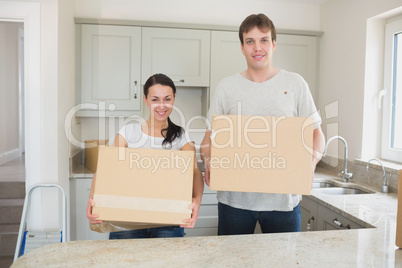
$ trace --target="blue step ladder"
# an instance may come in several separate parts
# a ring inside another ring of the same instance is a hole
[[[14,258],[14,262],[22,255],[26,252],[29,247],[29,251],[30,250],[44,246],[50,244],[61,242],[66,242],[67,211],[67,200],[66,195],[64,189],[60,186],[56,184],[35,184],[28,189],[25,199],[22,213],[19,231]],[[57,188],[61,191],[63,200],[62,207],[62,214],[63,218],[61,235],[57,232],[30,232],[26,231],[26,220],[30,203],[31,194],[35,189],[40,188],[48,188],[53,187]]]

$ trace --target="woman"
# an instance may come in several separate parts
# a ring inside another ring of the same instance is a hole
[[[155,74],[148,79],[144,86],[144,102],[150,111],[150,115],[147,121],[142,123],[137,122],[128,124],[122,128],[116,136],[113,146],[136,148],[146,148],[176,150],[186,150],[195,152],[195,147],[193,142],[186,142],[184,129],[174,124],[169,118],[172,111],[175,99],[176,89],[172,80],[164,74]],[[201,172],[195,160],[193,180],[193,195],[191,207],[192,211],[192,217],[183,221],[183,225],[138,230],[134,230],[115,232],[110,233],[110,239],[125,239],[155,237],[182,237],[184,234],[184,228],[193,228],[197,219],[201,201],[204,185]],[[103,223],[103,221],[95,220],[98,216],[92,214],[94,188],[96,177],[95,173],[93,180],[87,207],[87,217],[91,224]]]

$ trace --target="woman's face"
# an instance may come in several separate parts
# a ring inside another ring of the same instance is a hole
[[[150,113],[151,118],[158,121],[166,121],[169,116],[172,112],[175,99],[175,96],[171,87],[159,84],[155,84],[149,88],[147,98],[144,94],[144,103],[148,106]]]

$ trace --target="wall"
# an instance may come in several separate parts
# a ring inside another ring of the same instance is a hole
[[[59,0],[58,3],[58,54],[58,96],[57,100],[58,104],[58,145],[58,173],[59,183],[66,191],[67,196],[69,197],[69,177],[70,173],[69,166],[69,143],[65,133],[65,119],[68,112],[75,104],[75,56],[75,37],[74,8],[74,2],[70,0]]]
[[[0,27],[0,107],[0,165],[19,155],[19,94],[18,71],[18,42],[19,36],[18,29],[23,25],[19,23],[13,23],[1,22]]]
[[[329,137],[337,133],[346,139],[349,145],[349,159],[359,158],[362,156],[364,132],[377,130],[372,127],[364,128],[363,121],[369,124],[373,120],[379,120],[371,117],[365,119],[364,115],[365,107],[365,93],[370,87],[371,94],[376,95],[382,88],[381,79],[376,76],[375,81],[366,80],[373,74],[367,68],[367,63],[378,66],[377,72],[381,72],[382,61],[377,58],[373,59],[373,54],[367,53],[371,48],[366,49],[367,40],[373,40],[373,31],[381,32],[369,22],[369,36],[367,35],[369,19],[385,12],[401,6],[400,0],[388,0],[384,1],[368,0],[357,0],[353,1],[343,0],[330,0],[320,6],[320,29],[324,34],[321,39],[321,47],[319,99],[319,106],[322,112],[324,132],[327,132],[327,126],[332,123],[337,123],[337,129],[329,131]],[[336,118],[326,119],[325,107],[338,101]],[[328,155],[343,157],[343,145],[336,146],[334,142],[329,149]],[[375,141],[364,142],[364,146],[376,147]],[[370,150],[370,154],[378,154],[378,149]],[[377,48],[381,49],[381,44],[376,43]],[[379,88],[373,89],[371,85],[375,85]],[[377,33],[376,37],[380,38],[381,34]],[[366,103],[371,100],[366,98]],[[374,109],[370,103],[370,109]],[[377,125],[377,129],[382,126]],[[370,155],[374,157],[380,155]]]
[[[27,78],[25,82],[26,114],[26,134],[28,132],[26,148],[26,188],[38,183],[58,183],[66,189],[68,195],[69,172],[68,143],[64,133],[64,117],[66,113],[74,104],[74,71],[75,67],[74,56],[74,2],[67,0],[28,0],[26,1],[0,1],[0,18],[24,21],[25,35],[25,73]],[[55,229],[61,225],[57,215],[60,206],[59,197],[54,189],[47,189],[42,191],[35,191],[31,200],[31,209],[28,224],[29,230],[40,230]]]
[[[133,0],[75,0],[76,11],[75,16],[79,18],[117,19],[122,20],[152,21],[185,23],[239,26],[242,20],[247,16],[253,13],[264,13],[272,19],[276,27],[281,29],[304,30],[308,30],[315,31],[319,30],[319,5],[274,2],[265,0],[218,0],[220,1],[208,0],[201,1],[191,0],[186,1],[178,0],[155,0],[151,1]]]

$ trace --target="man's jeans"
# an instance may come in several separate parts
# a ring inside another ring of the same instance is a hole
[[[298,205],[291,211],[254,211],[235,208],[218,202],[219,223],[218,221],[218,235],[253,234],[258,220],[263,233],[297,232],[300,232],[301,228],[301,217],[300,206]]]
[[[132,230],[115,232],[111,232],[109,236],[109,239],[124,239],[147,238],[153,238],[176,237],[183,237],[184,235],[184,228],[177,226],[168,226],[166,227],[152,228],[137,230]]]

